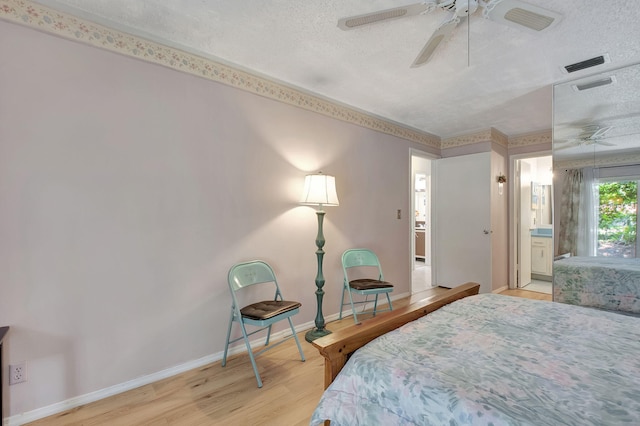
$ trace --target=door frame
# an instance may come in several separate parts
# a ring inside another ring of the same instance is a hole
[[[413,167],[413,157],[417,157],[431,161],[441,158],[441,156],[414,148],[410,148],[409,153],[409,198],[410,202],[409,219],[409,240],[411,257],[410,260],[410,275],[413,281],[413,276],[416,264],[415,259],[415,220],[414,216],[415,208],[415,171]],[[431,282],[433,286],[436,271],[433,258],[435,252],[434,248],[433,235],[431,235],[428,243],[430,247],[431,265]],[[434,179],[431,178],[429,192],[429,207],[431,219],[431,227],[433,228],[434,209],[433,202]],[[431,176],[433,175],[433,163],[431,166]]]
[[[519,176],[516,176],[516,161],[521,160],[552,156],[552,150],[543,151],[521,154],[516,154],[509,156],[509,180],[514,183],[508,186],[508,193],[509,199],[508,212],[510,225],[509,234],[509,266],[508,285],[509,289],[517,289],[518,281],[517,282],[518,266],[518,236],[520,220],[519,215],[520,191]]]

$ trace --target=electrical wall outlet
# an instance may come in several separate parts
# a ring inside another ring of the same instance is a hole
[[[12,385],[24,382],[26,382],[26,362],[22,362],[14,365],[9,365],[9,385]]]

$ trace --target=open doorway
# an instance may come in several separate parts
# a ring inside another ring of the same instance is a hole
[[[552,294],[553,231],[552,218],[553,218],[552,159],[550,155],[541,156],[524,156],[517,158],[512,158],[513,182],[513,194],[511,210],[513,229],[511,265],[511,288],[519,288],[548,294]]]
[[[413,213],[411,240],[412,254],[412,294],[432,288],[431,249],[431,158],[417,154],[411,154],[411,175],[412,179],[411,190],[412,209]]]

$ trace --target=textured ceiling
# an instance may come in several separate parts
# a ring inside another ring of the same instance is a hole
[[[640,65],[633,65],[618,69],[614,69],[577,80],[556,85],[554,91],[554,160],[558,162],[615,155],[620,157],[617,161],[622,163],[629,160],[629,155],[634,155],[636,159],[640,149]],[[577,90],[586,86],[591,88],[584,90]]]
[[[40,0],[41,4],[123,31],[217,60],[410,127],[445,138],[466,134],[493,127],[510,136],[550,129],[552,125],[552,84],[640,61],[640,5],[637,0],[527,0],[532,4],[560,13],[563,17],[559,24],[546,32],[536,34],[483,19],[480,9],[442,45],[428,64],[418,68],[409,67],[432,33],[447,15],[438,9],[428,14],[403,18],[344,32],[336,26],[340,18],[414,3],[410,1],[376,0],[335,0],[315,1],[293,0],[50,0]],[[611,62],[592,69],[568,75],[562,72],[562,66],[604,54],[609,54]]]

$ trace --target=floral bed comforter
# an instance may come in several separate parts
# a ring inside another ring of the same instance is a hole
[[[319,425],[328,418],[333,426],[360,425],[635,425],[640,424],[640,318],[571,305],[490,294],[483,294],[462,299],[376,339],[354,354],[333,383],[325,392],[312,416],[311,425]]]
[[[568,257],[554,262],[554,301],[611,310],[621,311],[640,314],[640,259],[634,258],[582,257]]]

